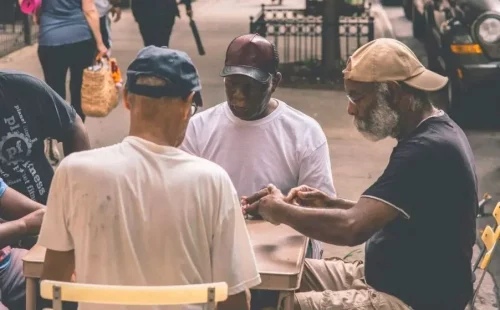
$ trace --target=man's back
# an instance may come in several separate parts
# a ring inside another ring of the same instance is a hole
[[[237,196],[227,174],[217,165],[187,154],[173,147],[160,146],[136,137],[127,137],[121,144],[73,155],[66,159],[56,173],[53,191],[49,197],[48,214],[44,233],[40,238],[42,243],[55,250],[65,251],[75,248],[77,282],[124,285],[183,285],[223,281],[228,283],[229,293],[240,292],[242,286],[249,287],[260,283],[251,246]],[[56,211],[67,224],[67,236],[57,228],[51,229],[51,223],[55,227],[61,227],[54,215]],[[60,192],[68,192],[61,198]],[[87,309],[98,309],[95,305]]]

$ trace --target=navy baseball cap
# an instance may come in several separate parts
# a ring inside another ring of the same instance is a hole
[[[165,47],[147,46],[140,50],[135,60],[132,61],[127,70],[127,80],[126,87],[128,91],[135,94],[153,98],[168,97],[180,97],[184,98],[192,92],[195,92],[194,99],[195,104],[201,107],[202,103],[200,79],[196,68],[187,53]],[[138,85],[136,79],[141,76],[152,76],[164,80],[167,84],[160,86]]]

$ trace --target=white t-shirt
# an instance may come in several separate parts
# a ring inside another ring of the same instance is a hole
[[[335,190],[333,183],[328,144],[325,135],[317,121],[303,113],[280,101],[278,107],[270,114],[264,118],[253,121],[245,121],[236,117],[225,102],[193,116],[189,123],[184,141],[180,148],[192,154],[209,160],[218,164],[227,171],[237,191],[239,196],[247,196],[255,193],[271,183],[275,185],[286,195],[289,190],[299,185],[308,185],[323,191],[328,194],[334,196]]]
[[[109,0],[95,0],[94,2],[100,17],[102,17],[108,13],[111,7]]]
[[[325,135],[320,126],[314,119],[278,100],[279,105],[273,112],[264,118],[253,121],[245,121],[236,117],[225,102],[193,116],[189,123],[184,141],[180,148],[190,153],[209,160],[218,164],[227,171],[240,197],[251,195],[260,190],[271,183],[278,187],[285,195],[293,188],[302,185],[307,185],[318,189],[332,196],[336,196],[332,174],[328,144]],[[312,240],[312,258],[320,258],[322,247],[318,241]]]
[[[228,175],[221,167],[208,161],[188,154],[176,148],[158,145],[136,137],[128,136],[120,143],[112,146],[72,154],[63,160],[55,173],[48,198],[47,209],[39,239],[41,245],[56,251],[75,250],[76,276],[79,283],[118,285],[180,285],[216,282],[227,282],[230,296],[261,283],[254,254],[237,195]],[[79,309],[131,309],[124,306],[116,307],[81,304]],[[132,309],[201,309],[192,307],[144,307]]]

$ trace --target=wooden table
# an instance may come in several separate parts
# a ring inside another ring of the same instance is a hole
[[[255,254],[258,268],[262,281],[262,283],[253,289],[272,290],[281,291],[280,301],[287,296],[292,296],[287,301],[284,309],[293,309],[293,295],[295,290],[299,288],[302,274],[305,256],[307,249],[308,239],[293,229],[285,225],[276,226],[267,222],[260,220],[247,220],[246,223]],[[46,249],[39,245],[35,245],[23,259],[23,269],[26,280],[26,310],[36,310],[37,281],[41,276]]]
[[[294,291],[299,288],[301,279],[308,242],[308,238],[286,225],[280,225],[276,226],[265,221],[259,220],[246,220],[247,226],[254,250],[258,268],[262,283],[253,289],[272,290],[281,291],[279,302],[281,304],[282,299],[288,296],[284,308],[293,310]]]
[[[35,245],[26,255],[23,259],[23,272],[26,279],[26,310],[36,310],[37,290],[37,284],[38,280],[41,276],[44,262],[46,249],[39,245]]]

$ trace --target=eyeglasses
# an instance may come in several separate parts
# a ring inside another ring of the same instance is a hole
[[[364,98],[366,96],[364,95],[359,96],[355,97],[352,97],[346,94],[346,96],[349,101],[350,102],[355,105],[357,105],[357,101],[358,102]]]
[[[196,103],[192,103],[191,108],[191,116],[195,115],[198,109],[198,105]]]

